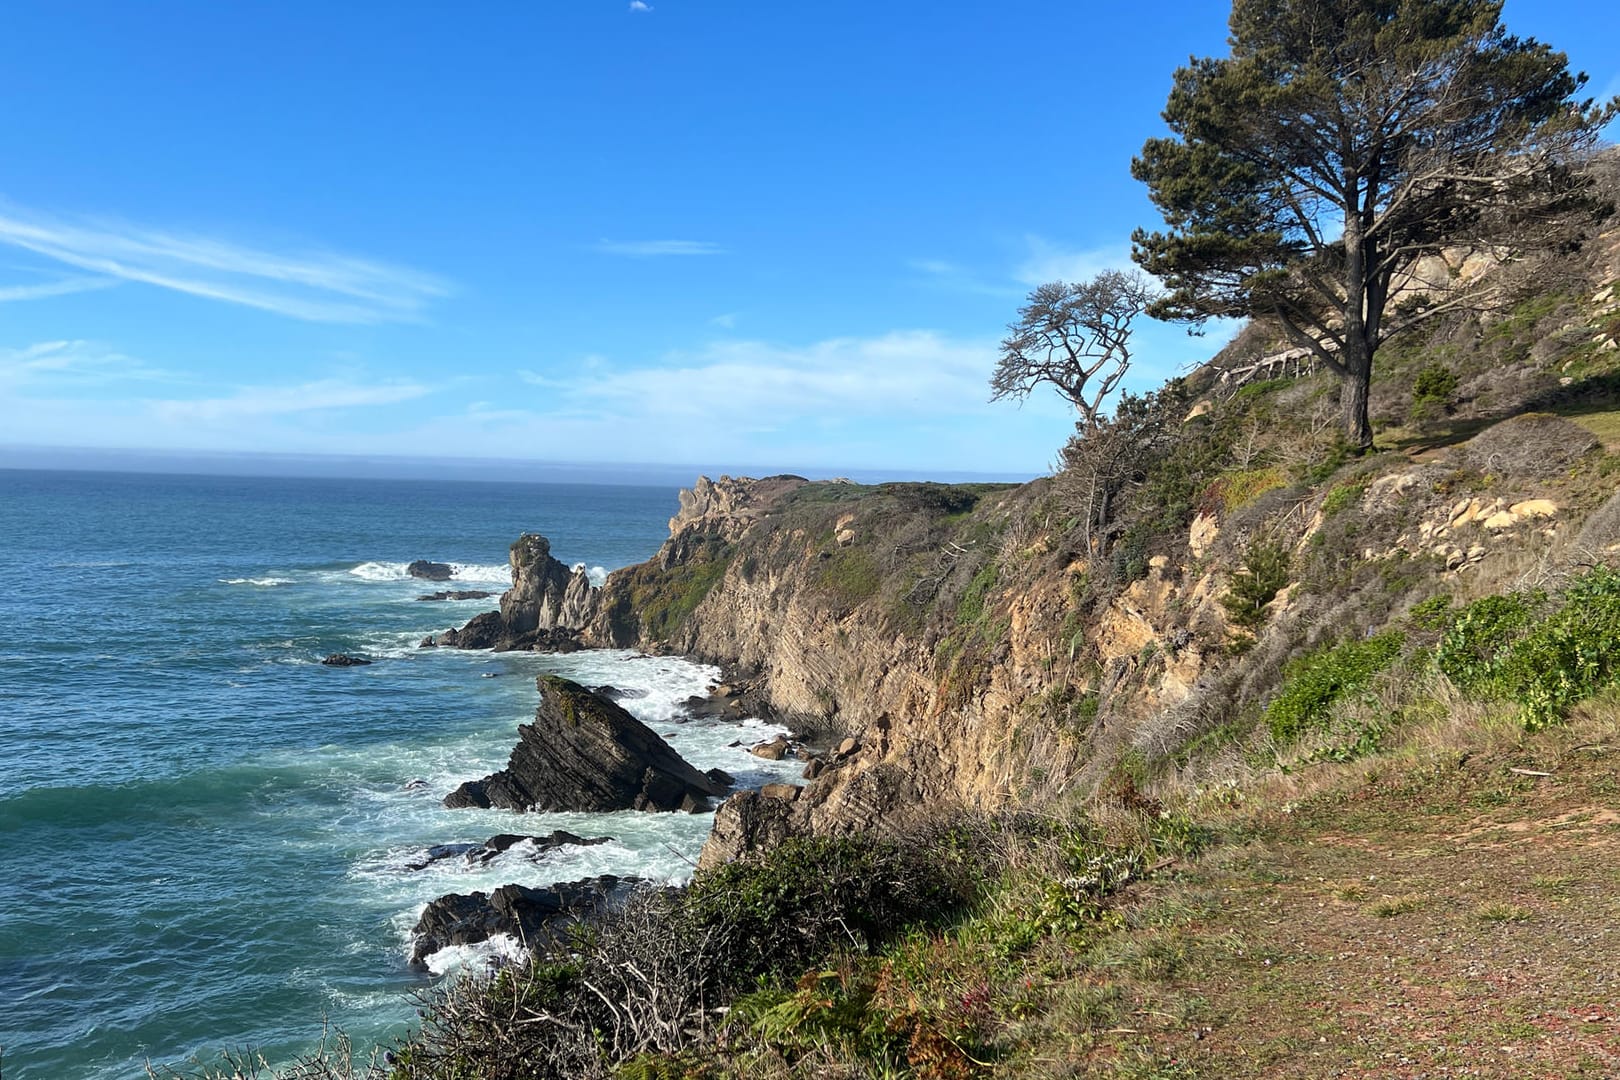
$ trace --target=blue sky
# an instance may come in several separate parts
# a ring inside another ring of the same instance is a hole
[[[779,4],[717,0],[529,0],[523,3],[104,3],[16,0],[0,43],[0,444],[692,464],[701,468],[1044,473],[1073,424],[1057,399],[1040,395],[1022,407],[985,400],[997,339],[1031,285],[1124,264],[1132,227],[1157,223],[1128,161],[1157,125],[1173,69],[1189,56],[1224,52],[1226,4],[903,3]],[[1620,93],[1620,9],[1586,0],[1507,4],[1506,25],[1566,50],[1597,92]],[[1221,341],[1152,325],[1139,332],[1139,388],[1207,356]]]

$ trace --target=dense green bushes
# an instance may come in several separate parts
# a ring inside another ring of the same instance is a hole
[[[1570,581],[1556,601],[1539,592],[1487,597],[1466,606],[1454,617],[1440,640],[1435,664],[1460,689],[1477,696],[1516,702],[1520,721],[1532,731],[1563,719],[1575,703],[1620,680],[1620,572],[1599,566]]]
[[[422,1028],[391,1054],[391,1080],[587,1080],[639,1059],[643,1070],[708,1041],[728,1001],[759,986],[792,978],[836,952],[863,954],[908,931],[939,925],[976,898],[993,860],[987,856],[988,830],[938,829],[900,841],[870,836],[791,839],[758,858],[732,863],[701,875],[685,890],[648,889],[570,939],[545,946],[532,963],[509,968],[487,979],[458,980],[433,993],[422,1011]]]
[[[1266,722],[1274,738],[1281,742],[1290,742],[1322,725],[1334,704],[1348,693],[1366,686],[1375,675],[1389,666],[1399,654],[1404,643],[1404,635],[1396,630],[1362,640],[1347,642],[1312,652],[1290,663],[1284,671],[1282,687],[1266,708]]]
[[[748,981],[761,975],[793,971],[835,947],[867,947],[892,935],[900,926],[941,921],[972,899],[980,881],[972,846],[963,836],[947,833],[926,841],[901,843],[873,836],[796,838],[788,840],[761,859],[730,863],[699,877],[683,897],[683,912],[724,951],[734,979]]]

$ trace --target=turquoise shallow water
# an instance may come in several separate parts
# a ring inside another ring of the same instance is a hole
[[[557,557],[603,571],[650,557],[676,507],[674,488],[199,477],[0,471],[0,547],[10,578],[0,594],[0,1037],[7,1080],[141,1077],[145,1060],[163,1064],[251,1045],[276,1061],[314,1044],[326,1017],[366,1045],[401,1031],[427,978],[404,967],[407,932],[424,902],[442,893],[611,872],[680,881],[708,830],[707,815],[529,815],[443,810],[438,799],[458,782],[499,768],[534,704],[533,676],[544,670],[646,692],[628,704],[700,768],[718,765],[757,783],[784,771],[728,745],[768,733],[764,725],[684,721],[677,706],[717,674],[689,662],[609,651],[560,657],[415,649],[420,638],[494,606],[494,601],[420,602],[415,597],[442,587],[499,590],[507,584],[506,547],[523,530],[545,532]],[[476,871],[450,861],[415,872],[406,866],[429,845],[562,827],[616,841],[531,860],[517,850]],[[441,586],[407,578],[404,563],[420,557],[456,564],[455,580]],[[326,669],[317,660],[335,650],[375,657],[371,667]]]

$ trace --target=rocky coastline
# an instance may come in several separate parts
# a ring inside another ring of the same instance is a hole
[[[506,768],[465,782],[443,797],[445,807],[505,810],[514,813],[639,811],[653,813],[702,813],[738,794],[734,778],[718,768],[699,772],[658,735],[617,702],[633,695],[612,686],[587,687],[558,676],[537,677],[538,701],[533,722],[522,725]],[[499,609],[478,614],[464,624],[424,638],[420,647],[561,653],[644,644],[653,655],[667,650],[603,632],[604,588],[591,584],[583,566],[568,567],[553,557],[546,537],[527,533],[510,546],[512,587],[500,595]],[[410,965],[422,969],[437,950],[505,935],[529,943],[597,914],[642,884],[638,879],[606,876],[536,888],[513,882],[489,892],[449,893],[429,903],[412,932]],[[482,866],[521,843],[533,848],[535,857],[565,846],[607,842],[559,831],[544,837],[505,832],[482,843],[447,843],[430,848],[407,868],[420,869],[451,858]],[[774,718],[760,682],[733,669],[735,676],[684,702],[683,711],[693,717]],[[769,761],[792,755],[820,765],[818,754],[783,736],[746,749]],[[764,784],[768,797],[784,803],[798,795],[795,784]],[[435,581],[446,564],[412,563],[411,575]],[[683,515],[698,508],[688,491],[682,493]],[[459,599],[461,594],[443,591],[420,599]],[[672,520],[672,536],[679,536],[684,518]]]

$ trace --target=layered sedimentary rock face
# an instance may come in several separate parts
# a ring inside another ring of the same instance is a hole
[[[538,681],[541,698],[534,723],[519,728],[520,738],[506,769],[463,785],[444,800],[449,808],[474,807],[528,811],[701,810],[709,797],[726,794],[727,785],[688,764],[659,736],[618,705],[560,676],[541,676]]]

